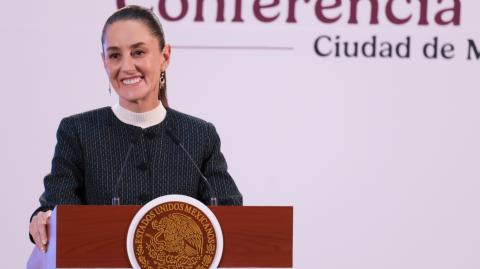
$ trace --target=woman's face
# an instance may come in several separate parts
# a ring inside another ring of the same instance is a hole
[[[170,46],[166,45],[161,52],[158,39],[153,36],[148,28],[143,22],[136,20],[116,21],[108,27],[105,33],[102,56],[105,68],[112,86],[118,95],[122,106],[136,110],[139,108],[153,109],[158,103],[158,96],[160,77],[161,72],[166,70],[169,62],[170,52]]]

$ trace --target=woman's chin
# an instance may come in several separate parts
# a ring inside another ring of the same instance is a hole
[[[147,98],[148,96],[148,91],[144,89],[140,88],[134,89],[136,88],[131,88],[127,89],[123,89],[118,92],[119,97],[125,100],[130,102],[134,102],[139,100],[143,100]]]

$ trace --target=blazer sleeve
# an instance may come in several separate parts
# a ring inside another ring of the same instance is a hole
[[[202,171],[216,193],[219,205],[243,205],[243,198],[230,174],[227,171],[228,167],[225,159],[220,149],[221,145],[219,136],[213,124],[208,123],[208,138],[207,155],[202,166]],[[207,204],[210,197],[210,194],[202,182],[199,196],[203,202]]]
[[[57,131],[57,142],[52,163],[51,172],[44,177],[44,183],[45,191],[40,197],[40,207],[35,210],[30,219],[31,220],[38,212],[51,210],[58,204],[84,204],[83,193],[84,163],[83,158],[83,154],[78,133],[75,127],[74,119],[70,117],[62,120]]]

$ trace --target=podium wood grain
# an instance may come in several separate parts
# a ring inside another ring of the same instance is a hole
[[[109,268],[130,268],[126,247],[126,240],[129,224],[141,206],[57,206],[56,253],[56,268],[96,268],[100,267]],[[222,259],[219,266],[224,267],[292,267],[293,223],[293,207],[283,207],[230,206],[226,207],[210,207],[220,223],[224,239],[224,246]]]

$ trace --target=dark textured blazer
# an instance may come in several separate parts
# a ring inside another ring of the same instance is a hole
[[[167,133],[167,128],[179,139],[211,184],[217,193],[219,205],[242,205],[242,197],[233,180],[227,171],[227,164],[220,150],[220,140],[214,126],[207,122],[171,109],[167,109],[166,117],[160,124],[144,129],[121,122],[113,113],[110,106],[64,118],[61,122],[57,132],[57,143],[52,163],[51,173],[44,178],[45,190],[40,199],[41,207],[34,212],[44,211],[60,204],[86,204],[107,205],[111,203],[116,183],[120,175],[120,171],[130,145],[134,142],[118,189],[122,204],[144,204],[157,197],[169,194],[181,194],[193,197],[207,204],[210,194],[198,172],[188,157]]]

